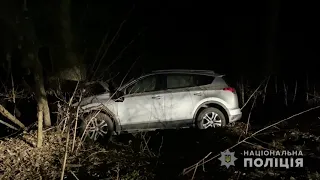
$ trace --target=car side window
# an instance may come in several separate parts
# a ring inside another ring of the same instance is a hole
[[[182,88],[191,87],[195,86],[194,81],[194,77],[192,75],[174,74],[168,74],[167,77],[167,89],[173,89]]]
[[[153,75],[149,76],[148,76],[140,80],[126,88],[126,93],[129,94],[139,93],[155,91],[156,89],[157,76]]]
[[[209,84],[213,82],[214,78],[215,77],[200,75],[190,75],[172,74],[168,74],[167,77],[167,89],[171,89],[184,88],[190,87],[201,86]]]
[[[214,79],[215,78],[211,76],[199,75],[195,75],[194,78],[194,83],[196,86],[200,86],[207,85],[212,83]]]

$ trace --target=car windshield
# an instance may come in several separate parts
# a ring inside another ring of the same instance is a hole
[[[93,83],[92,83],[86,86],[85,89],[85,94],[86,96],[99,95],[105,93],[107,91],[100,83],[96,82],[95,82]]]

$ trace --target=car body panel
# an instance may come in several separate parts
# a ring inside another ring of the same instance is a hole
[[[151,92],[149,93],[142,93],[139,95],[126,95],[123,97],[125,101],[121,102],[117,102],[118,108],[118,117],[123,129],[130,129],[147,128],[152,127],[152,123],[157,122],[162,117],[158,117],[162,114],[158,113],[157,114],[158,109],[162,109],[164,105],[163,104],[164,100],[161,94]],[[139,124],[141,124],[142,128]]]
[[[188,88],[183,88],[185,89],[167,90],[167,91],[164,96],[165,101],[164,102],[165,107],[164,110],[166,117],[164,120],[166,123],[166,127],[175,126],[175,125],[180,126],[182,126],[178,124],[183,124],[188,123],[188,121],[192,120],[192,110],[193,108],[192,97]],[[173,122],[175,121],[181,121],[179,122]]]
[[[111,98],[106,98],[106,96],[100,95],[99,96],[91,97],[87,99],[84,99],[80,104],[81,110],[84,112],[90,111],[90,110],[102,108],[107,109],[115,116],[117,116],[118,108],[117,102],[109,99]],[[90,103],[85,103],[87,102],[92,102]]]

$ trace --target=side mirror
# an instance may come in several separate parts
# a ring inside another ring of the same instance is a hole
[[[124,101],[124,97],[123,96],[116,99],[115,98],[115,102],[123,102]]]
[[[115,102],[123,102],[124,101],[124,97],[123,96],[125,95],[124,92],[120,91],[116,91],[116,92],[113,99],[115,99]]]

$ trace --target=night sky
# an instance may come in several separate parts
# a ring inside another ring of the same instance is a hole
[[[118,43],[119,48],[128,42],[141,32],[142,34],[128,50],[126,56],[119,60],[114,67],[128,69],[137,56],[142,56],[134,68],[148,71],[152,69],[175,68],[211,69],[222,73],[243,74],[253,75],[259,72],[265,73],[268,62],[274,60],[273,70],[278,73],[317,71],[314,65],[319,57],[317,52],[319,37],[319,29],[317,23],[318,18],[315,5],[295,2],[286,3],[278,1],[258,2],[241,2],[225,1],[221,2],[203,1],[142,1],[136,2],[120,1],[116,4],[110,4],[112,17],[111,23],[116,30],[123,19],[127,19]],[[134,9],[129,16],[128,14],[134,5]],[[91,27],[93,32],[99,28]],[[91,6],[96,7],[99,3]],[[93,19],[89,18],[92,24]]]
[[[109,32],[107,41],[110,42],[120,27],[121,23],[125,20],[118,35],[102,62],[106,67],[113,60],[118,57],[117,61],[110,67],[111,71],[125,74],[136,60],[133,70],[135,75],[155,69],[177,68],[198,69],[210,69],[222,73],[231,74],[235,76],[241,75],[254,76],[258,74],[263,75],[273,72],[280,74],[289,74],[308,71],[309,73],[318,72],[317,68],[319,40],[318,16],[316,4],[292,2],[272,1],[257,1],[253,2],[233,1],[193,1],[189,0],[163,1],[139,1],[119,0],[115,2],[98,0],[93,1],[85,0],[74,0],[72,4],[72,24],[74,33],[77,37],[77,45],[81,51],[85,53],[87,64],[91,64],[104,37]],[[36,0],[29,3],[35,6],[37,28],[43,39],[50,41],[50,31],[54,31],[54,27],[44,19],[52,16],[57,7]],[[124,53],[120,56],[122,49]]]

